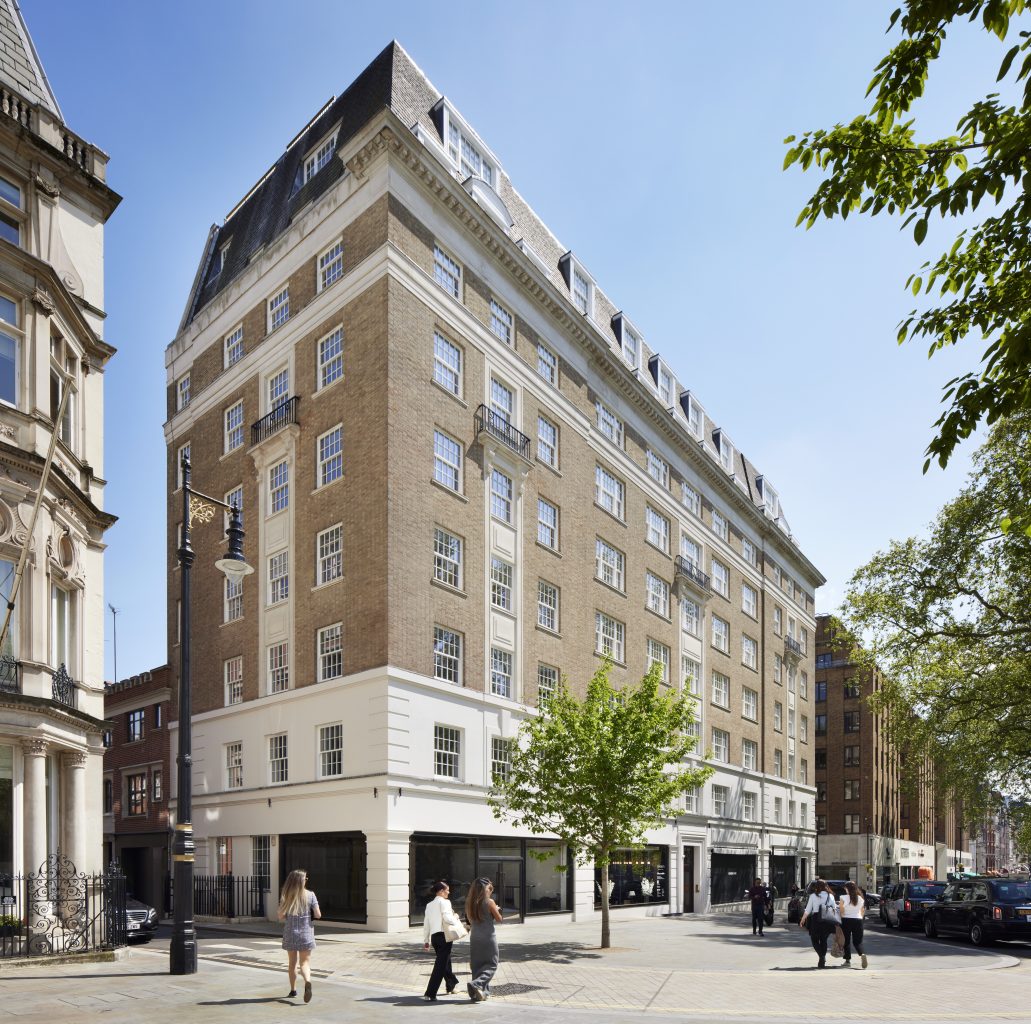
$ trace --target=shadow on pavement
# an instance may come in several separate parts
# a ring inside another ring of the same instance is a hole
[[[252,1004],[279,1003],[290,1006],[301,1005],[290,999],[279,996],[273,996],[271,997],[239,998],[235,997],[222,1000],[216,1000],[200,1001],[195,1005],[202,1006],[228,1006]]]
[[[561,942],[523,943],[503,943],[501,945],[501,962],[517,963],[540,961],[555,964],[570,964],[578,960],[589,959],[602,959],[602,954],[593,947],[578,943]],[[369,949],[365,955],[377,959],[406,962],[424,962],[432,966],[432,953],[410,943],[397,944]],[[468,947],[459,943],[453,947],[452,958],[460,962],[468,959]]]

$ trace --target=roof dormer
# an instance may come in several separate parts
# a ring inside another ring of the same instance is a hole
[[[612,327],[618,341],[624,361],[633,370],[639,369],[643,347],[643,341],[641,333],[633,326],[623,312],[617,312],[612,319]]]
[[[569,291],[572,303],[586,318],[593,319],[596,284],[593,278],[576,258],[570,250],[559,259],[559,267]]]
[[[736,449],[729,436],[723,428],[716,428],[713,432],[713,441],[720,462],[726,472],[733,477],[735,473],[735,461]]]

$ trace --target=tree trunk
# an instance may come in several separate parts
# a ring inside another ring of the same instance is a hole
[[[609,894],[609,865],[606,859],[601,868],[601,899],[602,921],[601,948],[610,948],[611,943],[610,939]]]

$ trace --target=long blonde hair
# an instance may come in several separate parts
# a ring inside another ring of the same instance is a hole
[[[474,924],[485,920],[489,914],[486,904],[488,898],[487,887],[493,884],[488,878],[480,877],[471,884],[465,902],[466,919]]]
[[[289,874],[282,887],[279,905],[279,912],[286,916],[293,916],[302,915],[308,912],[308,892],[306,888],[307,874],[304,869],[296,869]]]

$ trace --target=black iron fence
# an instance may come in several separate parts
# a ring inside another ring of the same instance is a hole
[[[263,876],[243,876],[228,874],[214,876],[194,875],[194,915],[227,918],[252,917],[265,918],[265,897],[269,890],[269,880]],[[166,911],[170,917],[174,911],[174,890],[172,876],[167,878],[167,902]]]
[[[49,856],[38,872],[21,875],[0,875],[0,959],[16,957],[38,957],[109,950],[126,944],[127,924],[125,879],[116,863],[100,874],[79,873],[70,861],[59,854]]]

